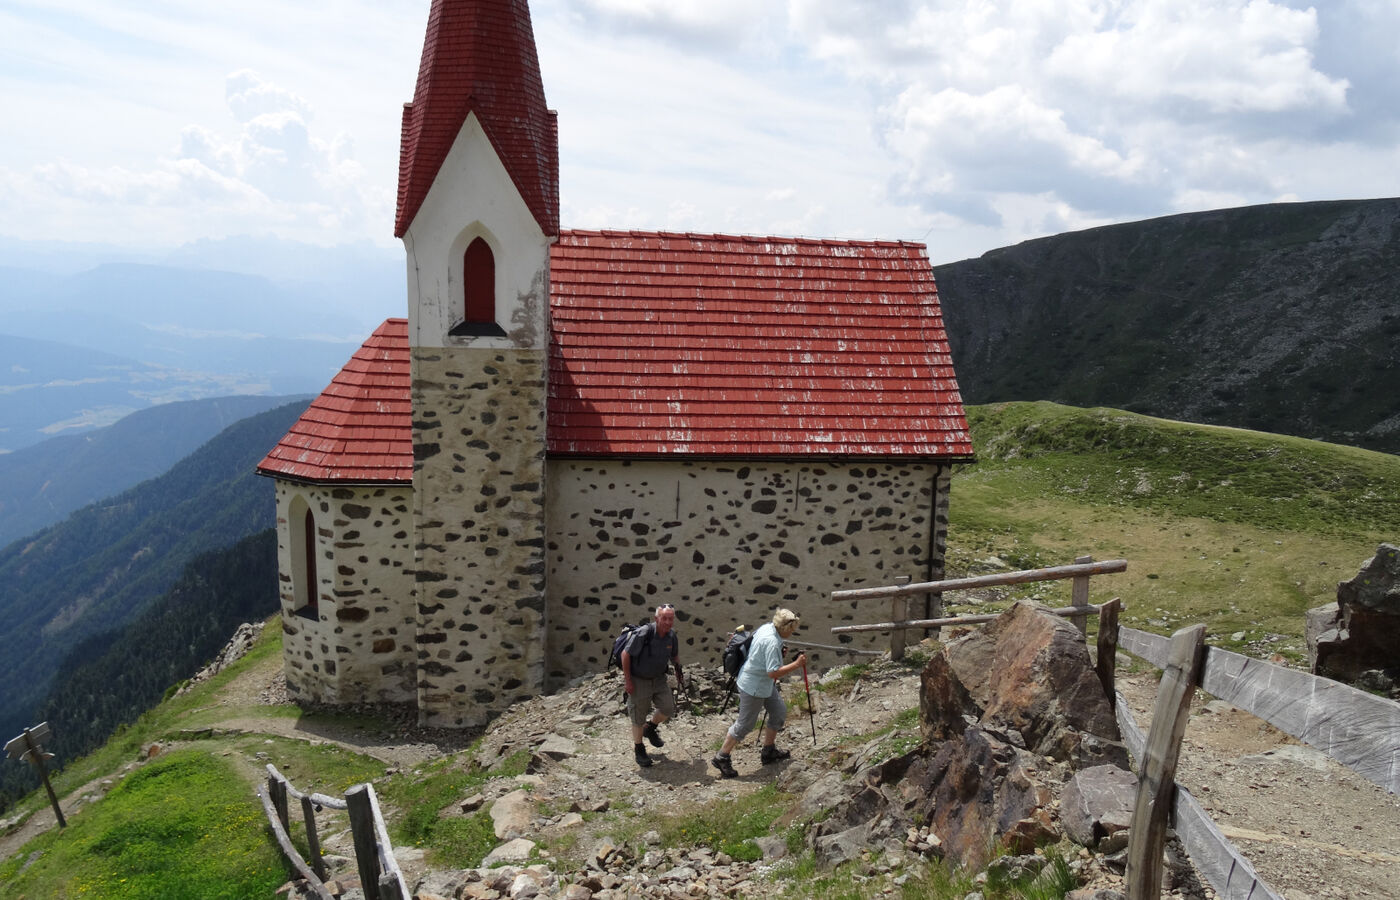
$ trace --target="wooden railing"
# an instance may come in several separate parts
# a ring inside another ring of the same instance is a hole
[[[835,634],[883,631],[891,632],[891,658],[897,660],[904,656],[906,630],[936,630],[945,626],[992,620],[996,615],[978,616],[938,617],[912,620],[908,618],[908,601],[910,597],[930,595],[934,598],[931,608],[934,612],[942,613],[942,594],[961,590],[1073,578],[1070,612],[1063,614],[1073,618],[1082,635],[1087,633],[1086,616],[1095,609],[1088,602],[1090,576],[1127,571],[1127,561],[1122,559],[1096,562],[1089,556],[1080,556],[1070,565],[921,583],[903,583],[869,588],[834,591],[831,596],[832,601],[862,601],[887,598],[891,600],[891,621],[851,626],[840,626],[830,629]]]
[[[260,785],[256,792],[262,802],[274,835],[283,853],[319,900],[335,900],[324,884],[326,874],[314,814],[321,807],[347,811],[363,893],[366,900],[408,900],[411,896],[393,854],[374,790],[370,784],[356,785],[347,790],[343,800],[317,793],[305,794],[297,790],[272,764],[268,764],[266,789]],[[289,797],[298,800],[302,811],[311,862],[307,862],[292,843],[289,832]]]
[[[1205,645],[1203,624],[1176,631],[1171,639],[1129,628],[1120,628],[1120,647],[1165,671],[1153,709],[1150,734],[1145,736],[1120,696],[1116,697],[1116,713],[1124,741],[1139,767],[1139,796],[1130,834],[1127,877],[1128,900],[1157,900],[1161,877],[1162,838],[1169,818],[1187,852],[1223,900],[1281,900],[1219,829],[1188,789],[1174,782],[1174,770],[1191,697],[1196,687],[1263,720],[1324,753],[1391,793],[1400,793],[1400,705],[1340,683]],[[1148,816],[1156,825],[1138,821]]]

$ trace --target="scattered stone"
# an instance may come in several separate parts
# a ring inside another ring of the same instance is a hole
[[[535,842],[524,838],[514,838],[493,849],[485,858],[482,863],[483,867],[489,868],[504,862],[516,862],[528,860],[536,846]]]
[[[535,804],[529,792],[521,789],[506,794],[495,801],[491,808],[490,812],[496,837],[502,839],[519,837],[527,832],[534,818]]]
[[[1114,766],[1103,765],[1089,768],[1073,775],[1061,791],[1060,806],[1060,821],[1069,837],[1083,846],[1094,847],[1105,837],[1127,829],[1131,824],[1136,798],[1138,778],[1130,772]]]
[[[574,756],[578,751],[578,746],[574,741],[556,734],[549,734],[536,750],[538,754],[557,761]]]

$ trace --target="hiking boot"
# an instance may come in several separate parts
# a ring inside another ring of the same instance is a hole
[[[720,772],[723,778],[733,778],[738,777],[738,773],[732,765],[732,761],[730,756],[717,753],[711,760],[712,765]]]
[[[789,751],[778,749],[775,745],[763,746],[760,753],[761,761],[764,765],[789,759],[791,755]]]
[[[641,743],[634,745],[634,757],[637,764],[643,768],[652,767],[653,761]]]
[[[643,731],[643,736],[655,747],[660,747],[664,746],[664,740],[659,736],[657,723],[648,721],[645,725]]]

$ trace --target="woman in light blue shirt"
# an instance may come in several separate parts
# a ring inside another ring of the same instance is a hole
[[[760,711],[766,712],[766,723],[762,736],[761,761],[764,765],[790,758],[789,751],[778,749],[775,744],[778,732],[782,730],[786,719],[787,708],[777,688],[777,681],[806,665],[805,654],[801,654],[790,663],[783,665],[783,641],[795,633],[800,622],[799,617],[789,609],[777,609],[771,622],[760,627],[754,634],[746,660],[736,679],[739,701],[737,718],[727,731],[722,747],[711,760],[724,778],[738,777],[731,758],[732,749],[755,727]]]

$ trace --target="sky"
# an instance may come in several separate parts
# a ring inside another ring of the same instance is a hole
[[[548,104],[559,111],[562,226],[918,241],[938,265],[1039,236],[1181,212],[1273,202],[1400,196],[1400,106],[1390,98],[1400,79],[1400,0],[901,0],[535,0],[531,7]],[[364,243],[398,246],[392,236],[402,103],[412,98],[430,0],[237,0],[231,3],[147,0],[0,0],[0,237],[160,247],[244,234],[329,245]]]

